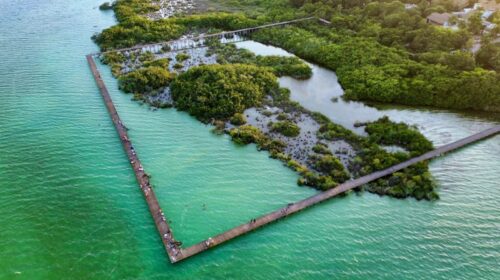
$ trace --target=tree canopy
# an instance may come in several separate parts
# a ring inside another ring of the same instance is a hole
[[[252,65],[236,64],[229,64],[225,65],[208,65],[192,68],[180,75],[172,82],[171,87],[172,96],[178,109],[186,111],[192,115],[203,121],[208,121],[212,119],[228,119],[236,113],[241,113],[247,108],[260,105],[265,95],[278,88],[277,78],[268,69]]]
[[[130,93],[140,94],[144,94],[163,87],[168,86],[173,77],[173,75],[165,69],[160,67],[154,66],[149,66],[151,67],[142,68],[123,75],[119,77],[119,87],[124,91]]]

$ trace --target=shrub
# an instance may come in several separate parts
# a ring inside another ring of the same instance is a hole
[[[277,77],[288,76],[298,79],[309,79],[312,75],[312,68],[303,61],[297,57],[281,56],[274,55],[268,56],[257,56],[249,50],[243,49],[239,49],[233,44],[224,44],[216,43],[211,46],[209,53],[212,54],[216,54],[218,63],[222,64],[233,63],[253,64],[258,66],[269,67]]]
[[[327,145],[322,143],[318,143],[312,148],[315,153],[327,155],[330,154],[331,156],[332,152],[329,149]]]
[[[280,122],[272,123],[271,126],[271,131],[277,132],[285,136],[290,137],[297,137],[300,133],[300,127],[298,126],[294,123],[290,121],[278,121]]]
[[[230,122],[231,124],[239,126],[245,124],[247,121],[245,116],[241,113],[235,113],[232,118],[231,116]]]
[[[296,57],[272,56],[257,56],[255,63],[256,65],[268,67],[272,68],[275,74],[280,77],[283,76],[289,76],[298,79],[309,79],[312,75],[312,71],[311,67],[298,58]]]
[[[183,62],[189,59],[190,57],[191,56],[185,53],[178,53],[176,56],[176,60],[179,62]]]
[[[125,56],[120,52],[107,52],[101,56],[101,62],[107,65],[118,64],[125,62]]]
[[[309,157],[311,158],[310,159],[313,163],[314,168],[319,171],[325,174],[330,174],[332,171],[337,170],[342,170],[345,168],[344,167],[338,158],[332,155],[327,155],[321,156],[313,155]]]
[[[234,128],[230,130],[230,137],[231,135],[233,141],[239,144],[246,145],[251,143],[255,143],[257,144],[262,143],[266,141],[266,138],[259,129],[253,126],[249,125],[244,125],[237,128]]]
[[[168,69],[170,63],[170,59],[168,58],[161,58],[163,59],[159,59],[145,62],[144,65],[146,67],[154,66],[163,68],[164,69]]]
[[[154,60],[155,58],[154,54],[152,52],[148,51],[141,53],[139,57],[139,61],[141,62],[145,62]]]
[[[284,113],[279,113],[277,117],[277,120],[283,121],[288,119],[288,114]]]
[[[376,143],[384,145],[396,145],[405,148],[415,156],[429,151],[433,149],[432,143],[427,139],[417,130],[404,123],[395,123],[389,120],[388,116],[384,116],[376,121],[366,124],[365,130],[369,135],[370,140]]]
[[[113,8],[113,5],[108,2],[105,2],[99,6],[99,9],[102,10],[109,10]]]
[[[133,71],[124,75],[119,78],[119,87],[124,91],[130,93],[138,93],[142,94],[168,86],[173,77],[171,73],[165,69],[154,66],[143,68]]]

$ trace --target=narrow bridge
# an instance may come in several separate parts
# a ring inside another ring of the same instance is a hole
[[[321,23],[328,24],[328,21],[315,17],[308,17],[299,19],[263,25],[255,27],[217,33],[202,35],[195,37],[156,43],[139,45],[127,48],[116,49],[98,53],[90,54],[94,56],[105,54],[111,52],[128,52],[140,50],[145,51],[150,51],[154,53],[159,51],[162,49],[167,49],[173,51],[177,51],[194,48],[205,47],[208,39],[217,39],[229,42],[233,42],[244,41],[247,36],[256,31],[267,28],[278,27],[282,27],[301,22],[313,20],[317,20]]]

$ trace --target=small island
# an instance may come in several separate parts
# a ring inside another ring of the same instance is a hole
[[[271,157],[280,160],[301,175],[298,184],[325,190],[330,189],[350,179],[366,175],[374,171],[383,169],[433,149],[432,144],[415,129],[401,123],[394,123],[386,118],[365,125],[369,137],[362,137],[334,123],[321,114],[308,111],[299,104],[290,100],[288,89],[279,87],[277,76],[289,76],[298,79],[308,79],[312,74],[310,67],[297,57],[257,56],[247,50],[239,49],[234,45],[211,42],[208,47],[181,51],[160,50],[156,53],[139,51],[126,53],[108,52],[102,58],[103,62],[110,65],[121,89],[134,95],[134,99],[161,108],[174,108],[187,112],[202,122],[213,124],[215,133],[227,133],[239,145],[256,144],[258,149],[268,151]],[[410,197],[432,200],[438,198],[426,164],[421,164],[368,185],[364,189],[382,195],[388,195],[399,198]],[[383,147],[392,145],[401,147],[405,150],[393,153]],[[392,131],[388,135],[383,131]]]

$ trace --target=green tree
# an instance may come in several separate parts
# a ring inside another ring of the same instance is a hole
[[[479,12],[475,12],[469,17],[467,26],[469,31],[473,34],[478,35],[484,30],[484,27],[482,21],[481,12],[477,11]]]
[[[226,65],[208,65],[192,68],[180,75],[172,82],[171,87],[172,96],[178,109],[187,111],[192,115],[205,122],[215,119],[228,119],[236,113],[241,113],[247,108],[260,105],[265,95],[269,94],[270,91],[279,89],[276,77],[268,69],[251,65],[233,64]]]
[[[168,86],[173,77],[173,75],[165,69],[154,66],[143,68],[131,72],[126,74],[119,77],[119,87],[124,91],[129,93],[133,93],[144,94],[159,89],[163,87]]]
[[[488,42],[484,43],[476,54],[476,60],[477,64],[486,69],[494,70],[496,71],[500,71],[500,47],[494,45]]]

